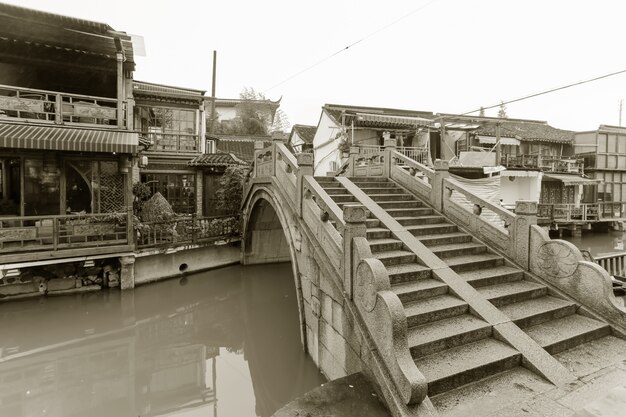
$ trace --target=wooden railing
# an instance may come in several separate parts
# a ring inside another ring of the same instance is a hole
[[[542,221],[563,222],[590,222],[603,221],[620,220],[626,218],[626,202],[601,202],[597,203],[565,204],[538,204],[538,216]]]
[[[424,147],[411,147],[399,146],[394,148],[397,152],[409,158],[414,161],[419,163],[424,164],[428,163],[428,148]],[[386,146],[372,145],[358,145],[361,154],[365,155],[378,153],[384,150]]]
[[[239,237],[240,233],[240,215],[203,217],[199,217],[195,215],[178,217],[168,220],[156,222],[144,222],[139,226],[137,240],[137,247],[142,249],[156,247],[173,246],[189,244],[201,244],[220,240],[235,239]]]
[[[547,172],[562,173],[569,173],[584,174],[584,163],[583,159],[579,159],[563,157],[536,155],[525,155],[527,154],[515,155],[506,154],[501,156],[500,164],[508,168],[537,169]]]
[[[118,103],[117,99],[43,90],[39,90],[12,86],[0,85],[0,120],[18,120],[41,123],[96,126],[100,128],[125,128],[127,124],[126,116],[127,108],[127,103],[123,102],[121,108],[122,114],[118,115]]]
[[[127,213],[113,213],[109,214],[91,214],[43,216],[9,217],[0,217],[0,253],[5,254],[29,252],[53,252],[66,249],[87,248],[95,248],[113,245],[127,245],[131,243],[130,234],[132,229]]]

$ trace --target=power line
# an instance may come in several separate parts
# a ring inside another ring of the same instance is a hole
[[[356,45],[359,44],[383,31],[429,6],[439,0],[430,0],[430,1],[419,7],[403,15],[397,19],[383,26],[361,38],[353,42],[309,66],[293,74],[282,81],[263,91],[265,93],[283,84],[314,68]]]
[[[500,106],[517,102],[547,94],[557,91],[584,84],[617,75],[624,73],[626,73],[626,68],[618,71],[607,74],[593,78],[581,81],[563,86],[555,88],[532,94],[511,100],[502,102],[498,104],[486,107],[482,107],[478,109],[460,114],[463,115],[467,115],[484,110],[495,108]]]

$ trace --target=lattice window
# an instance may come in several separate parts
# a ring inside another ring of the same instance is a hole
[[[93,163],[97,165],[97,169],[94,169],[95,183],[97,185],[94,189],[94,199],[97,203],[96,208],[96,212],[101,213],[120,212],[124,211],[124,179],[123,175],[119,173],[118,165],[117,161],[100,161]]]

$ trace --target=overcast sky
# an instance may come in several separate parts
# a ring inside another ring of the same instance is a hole
[[[245,85],[265,92],[270,99],[282,98],[281,106],[292,124],[318,124],[321,105],[330,103],[401,108],[439,112],[460,113],[626,68],[626,57],[624,53],[626,1],[532,0],[516,1],[494,0],[319,0],[312,1],[276,0],[173,1],[147,0],[23,0],[6,2],[23,6],[107,23],[115,29],[144,37],[147,57],[137,57],[136,79],[211,91],[211,51],[218,50],[217,97],[236,97]],[[619,100],[626,97],[626,73],[613,77],[507,106],[509,117],[546,120],[555,127],[576,130],[591,130],[602,124],[617,125],[619,120]],[[266,90],[320,60],[417,9],[423,5],[427,6],[282,85]],[[495,109],[487,111],[488,117],[497,115]],[[623,119],[626,126],[626,108]]]

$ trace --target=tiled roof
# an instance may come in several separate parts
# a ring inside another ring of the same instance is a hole
[[[193,98],[197,100],[205,99],[204,98],[205,91],[159,84],[151,83],[140,81],[133,81],[133,94],[141,94],[153,96],[182,97],[187,98]]]
[[[215,153],[213,154],[206,154],[200,155],[188,162],[189,166],[220,166],[243,165],[247,165],[249,164],[231,153]]]
[[[230,153],[247,162],[253,161],[254,157],[254,144],[259,139],[251,138],[234,138],[230,137],[228,138],[220,138],[217,142],[216,147],[218,151]],[[264,137],[264,147],[268,146],[273,142],[266,137]]]
[[[292,131],[290,137],[296,132],[305,143],[309,144],[313,143],[313,141],[317,128],[316,126],[304,125],[297,124],[293,126]]]
[[[30,48],[34,46],[41,46],[54,51],[73,51],[79,54],[86,55],[100,56],[110,61],[116,61],[116,53],[115,38],[119,38],[126,57],[126,65],[134,69],[133,49],[130,37],[125,33],[113,30],[109,25],[102,23],[75,18],[7,4],[0,4],[0,39],[8,44],[17,43],[23,48]]]
[[[501,137],[505,137],[516,138],[522,141],[537,142],[570,143],[573,140],[575,132],[552,127],[545,122],[538,121],[510,120],[502,119],[500,126],[500,133]],[[481,127],[474,131],[476,134],[486,136],[496,136],[496,128],[495,124],[491,123],[482,125]]]
[[[333,104],[324,104],[323,109],[327,111],[330,116],[334,118],[337,123],[341,123],[341,115],[345,114],[352,118],[358,113],[363,113],[385,115],[407,117],[413,117],[429,119],[434,119],[435,115],[431,112],[402,109],[375,107],[356,106]]]

